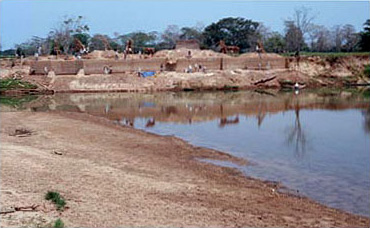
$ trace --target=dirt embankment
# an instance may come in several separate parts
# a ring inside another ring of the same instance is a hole
[[[368,227],[370,223],[369,219],[325,207],[305,198],[300,198],[278,193],[276,185],[245,177],[235,169],[216,166],[198,161],[197,158],[219,159],[234,162],[240,165],[246,165],[244,161],[220,152],[191,146],[178,138],[158,136],[133,129],[120,127],[104,119],[89,116],[85,114],[15,112],[7,113],[1,112],[1,137],[2,141],[1,170],[1,210],[14,206],[40,205],[38,211],[30,212],[19,211],[1,216],[1,226],[45,226],[59,217],[69,227],[83,227],[102,226],[107,227],[130,226],[195,226],[208,227],[223,226],[230,227],[251,226],[255,227],[270,226],[321,227],[333,226],[338,227]],[[67,202],[67,209],[60,213],[51,205],[42,198],[48,190],[60,192]],[[13,137],[15,130],[20,128],[28,129],[32,132],[26,137]]]
[[[350,84],[366,84],[370,83],[370,79],[363,74],[364,66],[370,63],[368,56],[349,56],[345,57],[302,57],[299,66],[294,60],[289,64],[289,68],[285,69],[256,70],[244,69],[222,70],[207,70],[207,72],[182,73],[176,72],[158,72],[155,77],[139,78],[137,72],[129,73],[120,73],[108,75],[97,74],[95,75],[86,75],[82,74],[74,75],[56,75],[51,74],[43,76],[28,75],[28,66],[16,66],[12,68],[6,67],[1,73],[1,77],[16,77],[33,82],[37,83],[43,87],[51,89],[57,92],[97,92],[120,91],[167,91],[171,90],[175,91],[188,90],[220,90],[237,89],[260,88],[273,88],[292,87],[297,82],[303,87],[311,88],[328,87],[339,87]],[[207,50],[203,51],[192,51],[192,57],[197,58],[218,57],[233,58],[254,59],[258,57],[256,53],[249,53],[241,55],[238,57],[233,57]],[[158,57],[175,60],[186,56],[186,49],[178,49],[180,50],[160,51],[155,54],[153,58]],[[89,58],[102,59],[110,53],[103,52],[93,52]],[[284,58],[275,54],[263,54],[270,58]],[[5,67],[10,64],[2,63]],[[135,54],[132,58],[139,58]]]

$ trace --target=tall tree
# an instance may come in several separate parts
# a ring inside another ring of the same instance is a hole
[[[220,40],[224,40],[227,45],[232,45],[237,46],[243,51],[251,47],[253,43],[253,37],[256,37],[258,26],[259,28],[259,23],[257,22],[239,17],[236,18],[230,17],[219,20],[217,23],[213,23],[205,28],[203,35],[204,35],[204,42],[207,47],[212,48],[216,48],[218,45]]]
[[[312,28],[312,24],[315,18],[316,17],[312,15],[311,10],[311,9],[304,7],[299,8],[295,9],[293,16],[286,21],[292,21],[296,27],[300,30],[303,36],[304,37],[310,30]]]
[[[111,38],[108,35],[96,34],[90,39],[89,46],[89,47],[91,51],[98,50],[120,50],[121,48],[121,47],[115,40]]]
[[[134,48],[139,50],[140,49],[144,47],[149,47],[147,46],[153,47],[155,44],[155,40],[156,40],[158,35],[157,32],[152,32],[148,33],[142,32],[135,32],[120,36],[119,37],[123,46],[125,46],[127,41],[130,39],[133,41],[134,47]]]
[[[203,41],[203,37],[202,30],[200,30],[195,27],[183,27],[182,29],[181,27],[181,32],[180,37],[179,35],[180,40],[189,40],[191,39],[196,40],[200,43],[204,42]]]
[[[273,32],[264,42],[264,47],[267,52],[273,52],[278,53],[283,52],[283,51],[285,48],[285,44],[284,37],[280,34],[277,32]]]
[[[304,47],[305,43],[305,37],[310,35],[309,34],[311,29],[313,29],[313,26],[312,26],[315,16],[312,15],[310,9],[305,7],[296,8],[292,16],[286,20],[285,19],[286,35],[285,34],[287,48],[291,51],[299,51]]]
[[[55,28],[49,33],[49,36],[53,38],[55,44],[56,43],[57,43],[61,45],[65,54],[69,54],[70,52],[70,47],[72,46],[73,40],[73,36],[80,33],[87,33],[89,30],[88,24],[84,23],[84,20],[82,16],[78,16],[77,18],[71,18],[73,17],[67,18],[67,17]]]
[[[358,43],[359,37],[355,30],[354,26],[349,24],[347,24],[343,26],[342,30],[342,34],[344,42],[343,46],[343,50],[348,52],[353,51],[354,51],[356,44]]]
[[[313,46],[311,47],[313,51],[324,52],[330,51],[332,48],[333,47],[331,38],[331,34],[329,30],[326,27],[322,26],[316,26],[314,32],[313,30],[314,38]]]
[[[300,51],[305,45],[305,44],[302,31],[297,27],[293,21],[285,21],[285,31],[286,31],[285,35],[285,39],[286,49],[289,51]]]
[[[360,33],[360,37],[359,46],[362,51],[370,51],[370,19],[368,19],[364,24],[364,30]]]
[[[342,26],[340,25],[336,25],[332,30],[332,39],[334,46],[334,50],[338,52],[340,52],[342,48],[343,42],[343,35]]]
[[[161,39],[162,37],[162,43],[163,47],[170,49],[174,48],[176,44],[176,41],[180,39],[180,30],[178,26],[176,25],[168,25],[167,27],[162,34]]]

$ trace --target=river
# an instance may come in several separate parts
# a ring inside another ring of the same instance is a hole
[[[370,101],[368,92],[363,93],[343,91],[304,91],[300,93],[271,91],[239,91],[241,92],[169,93],[141,94],[137,93],[91,94],[59,94],[52,96],[37,97],[26,103],[12,106],[27,111],[63,111],[84,112],[109,119],[115,124],[129,126],[146,131],[162,135],[174,135],[193,144],[226,152],[249,161],[248,165],[242,166],[220,161],[202,160],[200,162],[209,162],[219,165],[234,167],[242,171],[245,175],[275,182],[285,187],[279,190],[308,197],[326,205],[369,217],[370,211]],[[8,110],[3,103],[2,110]]]

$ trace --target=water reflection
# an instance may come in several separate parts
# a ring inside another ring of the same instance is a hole
[[[300,119],[300,111],[301,107],[300,106],[299,99],[295,98],[294,104],[295,122],[293,126],[288,129],[287,140],[287,144],[290,145],[294,145],[294,151],[295,156],[299,159],[303,159],[306,152],[306,144],[307,142],[306,137],[306,133],[303,128],[302,130],[302,125]]]
[[[280,182],[289,187],[330,206],[341,208],[352,212],[366,215],[370,214],[370,158],[369,151],[370,107],[369,98],[353,93],[349,96],[340,96],[340,92],[335,96],[326,97],[319,92],[302,91],[297,96],[293,93],[280,93],[276,91],[245,91],[229,93],[218,92],[200,93],[189,93],[121,94],[60,94],[40,97],[22,105],[22,111],[56,111],[85,112],[95,116],[106,118],[119,125],[133,127],[164,135],[173,134],[194,144],[228,152],[236,156],[244,157],[257,165],[240,168],[248,175]],[[13,111],[15,107],[6,107],[2,105],[1,110]]]
[[[363,111],[364,119],[364,128],[366,132],[370,132],[370,107],[365,111]]]

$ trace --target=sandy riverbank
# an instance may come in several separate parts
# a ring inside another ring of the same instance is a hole
[[[193,146],[177,138],[158,136],[130,128],[117,126],[105,119],[77,113],[65,113],[1,112],[1,210],[13,206],[41,205],[38,212],[18,212],[1,215],[1,226],[44,226],[60,217],[68,227],[85,227],[102,226],[106,227],[129,226],[225,226],[229,227],[244,226],[267,226],[322,227],[333,226],[368,227],[370,223],[368,218],[353,215],[320,205],[308,199],[289,196],[276,192],[273,184],[246,177],[236,170],[200,162],[195,158],[204,158],[226,160],[242,164],[248,163],[223,153]],[[66,199],[68,208],[60,214],[43,198],[48,190],[59,191]],[[28,137],[17,137],[9,135],[19,128],[25,128],[34,132]]]

